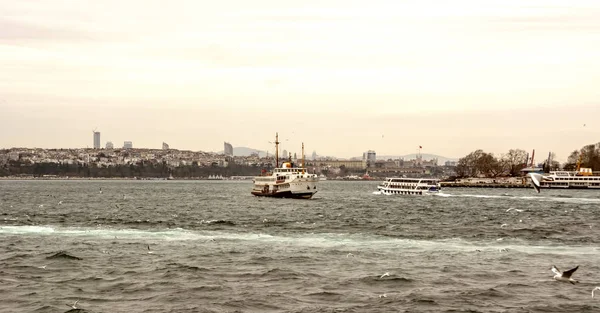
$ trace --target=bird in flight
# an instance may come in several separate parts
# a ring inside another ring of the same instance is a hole
[[[553,279],[558,281],[569,282],[572,284],[578,283],[579,282],[571,278],[572,274],[578,269],[578,266],[574,268],[567,271],[561,272],[560,271],[557,267],[553,265],[551,269],[555,274],[554,278]]]
[[[73,308],[71,309],[76,310],[79,308],[76,306],[79,300],[76,300],[73,305],[66,304],[67,306]]]

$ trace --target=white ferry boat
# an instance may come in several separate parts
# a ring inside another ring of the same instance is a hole
[[[596,189],[600,190],[600,176],[594,175],[590,168],[581,168],[580,170],[575,172],[563,171],[553,171],[546,175],[533,173],[528,174],[532,180],[533,187],[539,192],[539,188],[566,189]]]
[[[253,182],[253,187],[251,194],[257,196],[306,199],[310,199],[313,195],[317,193],[317,184],[320,178],[315,174],[309,174],[304,166],[304,146],[302,143],[302,163],[301,167],[295,166],[291,159],[287,162],[282,163],[280,168],[278,154],[278,135],[276,135],[276,151],[275,155],[276,159],[276,166],[270,174],[265,172],[260,176],[254,177]]]
[[[387,178],[382,184],[378,186],[378,191],[375,193],[390,195],[398,194],[405,195],[426,195],[438,193],[441,189],[441,187],[438,179],[414,178]]]

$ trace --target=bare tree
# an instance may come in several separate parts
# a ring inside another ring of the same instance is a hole
[[[527,152],[521,149],[510,149],[508,153],[503,155],[501,159],[502,166],[505,170],[509,172],[511,176],[519,176],[520,170],[526,167],[527,159]]]

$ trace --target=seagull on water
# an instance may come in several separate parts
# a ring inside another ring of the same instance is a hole
[[[148,254],[153,254],[153,251],[150,250],[150,246],[148,244],[147,248],[148,250]]]
[[[559,269],[555,266],[553,265],[551,269],[555,274],[554,278],[553,279],[558,281],[569,282],[572,284],[578,283],[579,282],[571,278],[572,274],[578,269],[578,266],[574,268],[567,271],[565,271],[561,273]]]
[[[592,291],[592,298],[594,298],[594,293],[596,290],[600,290],[600,287],[595,287]]]
[[[348,253],[346,256],[347,258],[351,256],[353,257],[354,255],[352,253]]]
[[[73,305],[66,304],[67,306],[73,308],[71,309],[76,310],[79,308],[76,306],[79,300],[76,300]]]
[[[387,273],[382,274],[380,278],[381,279],[387,276],[390,276],[389,272],[385,272]]]
[[[41,269],[46,269],[47,265],[42,265],[44,266],[38,267]]]
[[[62,201],[60,201],[59,200],[58,205],[62,205]]]

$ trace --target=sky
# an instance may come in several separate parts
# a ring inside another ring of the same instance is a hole
[[[273,151],[272,141],[278,131],[283,149],[299,152],[303,141],[307,152],[344,158],[361,156],[364,151],[374,150],[380,155],[414,154],[420,145],[423,152],[457,159],[479,148],[499,156],[511,149],[536,150],[536,155],[547,155],[550,150],[563,162],[571,151],[600,141],[600,1],[505,0],[403,1],[354,1],[350,0],[286,1],[275,0],[235,1],[78,0],[30,1],[0,0],[0,148],[21,147],[58,148],[92,147],[94,128],[101,132],[102,145],[109,141],[120,147],[126,139],[139,148],[160,148],[165,141],[173,148],[197,151],[221,151],[225,140],[233,145]]]

